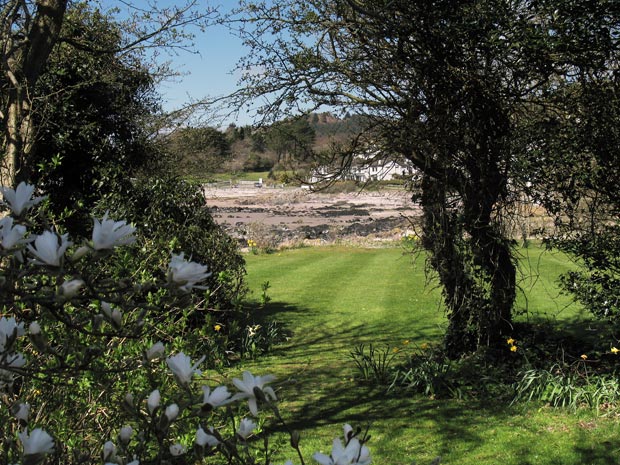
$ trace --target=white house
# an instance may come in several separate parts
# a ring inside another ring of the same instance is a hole
[[[344,168],[340,167],[322,166],[314,170],[310,177],[308,183],[311,184],[329,180],[351,180],[359,182],[390,180],[404,176],[409,177],[414,175],[416,170],[412,163],[404,159],[397,159],[385,157],[380,157],[376,155],[359,155],[355,156],[350,166]]]

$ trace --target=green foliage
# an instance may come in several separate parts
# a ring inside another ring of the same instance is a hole
[[[176,130],[165,138],[166,149],[171,153],[171,157],[174,163],[173,167],[179,175],[205,176],[209,173],[221,172],[232,155],[231,142],[228,135],[214,128],[208,127],[187,127]]]
[[[73,43],[61,42],[54,50],[34,91],[33,98],[46,101],[33,115],[37,124],[37,150],[30,154],[22,174],[49,194],[53,211],[57,215],[64,211],[66,227],[74,233],[84,234],[90,222],[88,215],[93,205],[100,196],[115,189],[115,185],[123,179],[137,174],[142,169],[152,170],[161,159],[161,153],[151,138],[150,119],[159,110],[154,77],[135,54],[95,53],[90,50],[115,50],[121,45],[122,37],[120,26],[108,17],[82,3],[69,7],[62,34],[80,43],[82,47],[75,47]]]
[[[530,369],[522,372],[516,384],[514,402],[529,402],[536,401],[546,403],[553,407],[570,409],[574,411],[580,408],[586,408],[594,410],[598,413],[602,411],[609,413],[616,412],[620,407],[620,382],[616,374],[602,375],[595,373],[589,374],[588,369],[585,362],[578,362],[572,366],[566,366],[562,364],[555,364],[546,369]]]
[[[238,307],[245,290],[243,279],[245,274],[244,261],[238,250],[237,243],[216,224],[207,208],[201,189],[176,178],[164,178],[160,179],[141,179],[125,183],[122,189],[106,197],[97,207],[100,212],[104,212],[108,209],[117,216],[125,218],[141,230],[145,242],[128,259],[137,270],[158,270],[169,258],[170,254],[183,250],[195,261],[209,264],[212,275],[208,280],[209,292],[204,298],[199,320],[205,318],[205,314],[214,311],[219,312],[217,318],[220,323],[236,318],[234,309]]]
[[[393,362],[399,350],[393,351],[388,344],[378,348],[371,343],[367,348],[365,344],[357,344],[350,353],[350,356],[353,360],[358,370],[359,375],[363,381],[380,386],[388,385],[392,382],[394,375],[394,371]]]

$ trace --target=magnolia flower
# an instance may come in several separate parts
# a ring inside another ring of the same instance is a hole
[[[172,456],[179,456],[185,454],[187,450],[186,447],[181,444],[177,443],[172,445],[171,445],[169,449]]]
[[[41,333],[41,329],[40,325],[37,321],[33,321],[29,326],[28,328],[29,334],[33,336],[38,335]]]
[[[3,204],[8,205],[14,215],[19,216],[26,210],[42,201],[46,197],[38,197],[32,198],[35,187],[22,181],[19,184],[15,190],[7,187],[0,187],[4,200]]]
[[[164,344],[160,341],[151,346],[146,352],[146,356],[147,360],[151,361],[152,360],[160,357],[164,355],[165,351],[165,349]]]
[[[271,387],[265,385],[270,382],[274,381],[275,377],[271,375],[263,376],[253,376],[249,371],[244,371],[243,376],[243,381],[237,378],[233,378],[233,383],[241,392],[235,395],[232,400],[234,400],[247,398],[248,400],[250,411],[254,417],[258,415],[257,401],[257,394],[264,398],[260,400],[268,400],[270,397],[272,401],[277,399],[275,393]]]
[[[115,444],[111,441],[106,441],[103,447],[103,460],[106,461],[109,459],[113,458],[116,453],[116,448]]]
[[[21,420],[27,424],[28,420],[30,409],[30,405],[27,403],[19,403],[14,414],[15,418],[19,420]]]
[[[29,252],[34,256],[33,262],[37,264],[53,266],[60,266],[61,260],[66,250],[72,243],[68,239],[68,234],[64,234],[59,237],[58,235],[51,231],[46,231],[35,238],[34,247],[29,244],[28,247]]]
[[[212,434],[214,431],[213,427],[209,427],[208,429],[210,433],[204,431],[200,425],[196,432],[195,442],[198,446],[203,447],[207,446],[211,447],[215,447],[221,442]]]
[[[230,397],[231,395],[226,386],[220,386],[214,389],[212,393],[210,390],[210,387],[205,385],[206,386],[202,386],[203,394],[203,404],[209,404],[212,408],[216,408],[225,405],[231,401]]]
[[[8,250],[18,245],[27,243],[29,240],[24,238],[27,232],[26,227],[18,224],[14,226],[12,217],[5,217],[0,220],[0,243],[3,248]]]
[[[174,403],[168,406],[167,406],[164,413],[169,422],[171,422],[175,420],[178,416],[179,412],[179,408],[177,404]]]
[[[132,235],[135,231],[135,227],[127,225],[125,221],[115,221],[108,218],[108,212],[106,212],[101,221],[94,219],[94,227],[92,236],[93,246],[95,250],[111,249],[117,246],[132,244],[136,239]]]
[[[27,429],[18,434],[20,440],[23,446],[24,454],[25,455],[45,454],[53,452],[54,448],[54,442],[52,437],[46,432],[40,428],[36,428],[29,435]]]
[[[153,413],[155,409],[159,407],[161,398],[160,393],[158,389],[155,389],[155,390],[151,392],[147,399],[147,407],[149,411],[149,413]]]
[[[59,290],[60,295],[67,299],[70,299],[74,297],[84,285],[86,283],[80,279],[74,279],[69,281],[64,281],[60,287]]]
[[[184,259],[184,253],[177,255],[173,254],[169,265],[168,274],[169,281],[179,286],[182,291],[189,292],[192,288],[201,289],[206,289],[206,286],[196,286],[197,283],[204,280],[212,274],[207,272],[208,266],[189,261]]]
[[[7,342],[12,341],[17,337],[22,336],[25,332],[23,323],[18,323],[14,317],[7,318],[2,316],[0,319],[0,353],[7,349]]]
[[[204,355],[196,364],[192,365],[190,357],[181,352],[173,356],[167,357],[166,362],[178,383],[182,386],[186,386],[190,383],[194,373],[201,374],[201,371],[196,368],[205,359]]]
[[[119,440],[120,440],[122,444],[128,444],[131,439],[131,437],[133,433],[133,428],[130,426],[125,426],[120,429],[119,434]]]
[[[237,433],[241,438],[246,439],[250,436],[257,425],[252,420],[247,418],[243,418],[240,422]]]
[[[102,312],[105,316],[116,328],[120,328],[122,325],[122,314],[118,308],[112,308],[111,304],[107,302],[102,301],[100,305]]]
[[[371,463],[369,451],[366,446],[362,446],[357,438],[351,439],[345,448],[337,437],[333,442],[332,450],[330,456],[317,452],[313,456],[314,460],[318,462],[322,465],[367,465]]]

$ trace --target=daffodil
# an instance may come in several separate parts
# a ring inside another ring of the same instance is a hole
[[[124,221],[115,221],[108,218],[108,212],[106,212],[101,220],[94,218],[94,227],[92,235],[93,248],[97,250],[112,249],[117,246],[132,244],[137,239],[132,235],[135,231],[135,227],[129,225]]]
[[[19,216],[26,210],[42,201],[46,197],[32,197],[35,187],[22,181],[20,182],[15,190],[7,187],[0,187],[0,191],[4,198],[4,204],[8,205],[14,215]]]
[[[512,338],[508,338],[506,342],[507,342],[508,345],[513,345],[515,342],[516,341]]]
[[[248,398],[249,408],[253,416],[258,416],[257,399],[257,395],[264,396],[264,400],[276,400],[276,395],[272,388],[265,385],[275,380],[275,377],[271,375],[262,376],[255,376],[245,370],[241,380],[237,378],[233,378],[233,383],[241,392],[237,394],[233,397],[233,400]]]
[[[510,351],[512,352],[516,352],[518,349],[519,348],[515,345],[513,345],[510,347]]]
[[[616,348],[617,347],[612,347],[611,349],[611,353],[615,354],[619,354],[617,353],[620,352],[620,349]]]

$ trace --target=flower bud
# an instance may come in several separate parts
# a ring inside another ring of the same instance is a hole
[[[147,407],[150,413],[152,414],[159,406],[161,398],[159,390],[155,389],[157,390],[152,391],[150,395],[148,396],[147,401]]]
[[[112,459],[116,453],[116,448],[115,444],[111,441],[108,441],[104,444],[103,449],[103,461],[106,462],[111,461]]]
[[[120,429],[119,435],[119,439],[122,444],[126,446],[130,441],[133,433],[133,428],[130,426],[125,426]]]
[[[12,409],[14,414],[15,418],[27,424],[29,415],[30,407],[31,406],[27,403],[18,403],[20,404],[15,404]]]
[[[79,279],[74,279],[72,280],[63,282],[61,286],[59,287],[58,292],[59,297],[65,300],[69,300],[77,295],[79,291],[85,284],[83,280]]]
[[[151,361],[152,360],[160,357],[164,355],[165,351],[165,349],[164,344],[160,341],[155,344],[149,348],[146,352],[146,356],[147,360]]]
[[[80,259],[88,253],[90,252],[90,248],[87,246],[80,246],[75,252],[71,258],[72,261],[76,261]]]
[[[169,422],[173,422],[177,417],[179,413],[179,408],[177,404],[172,404],[168,406],[167,406],[165,410],[165,415],[167,418]]]

